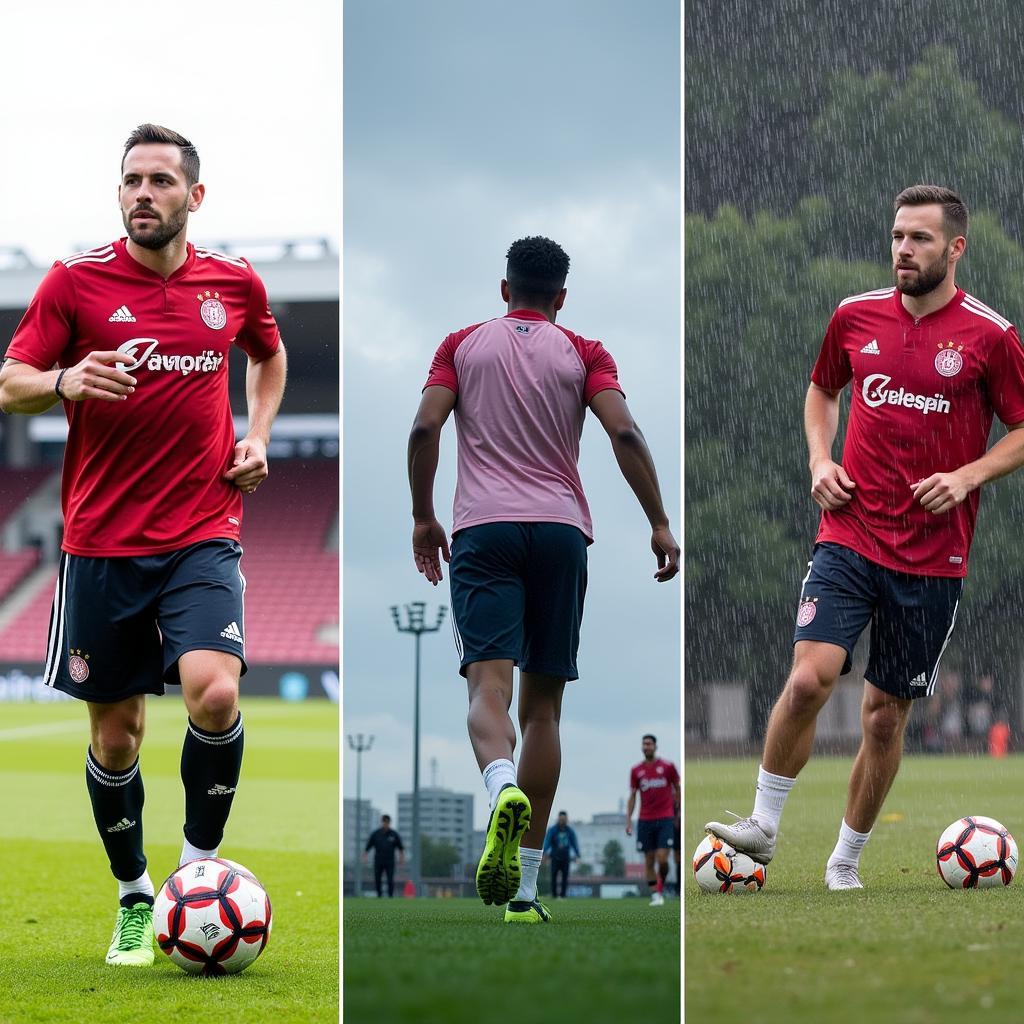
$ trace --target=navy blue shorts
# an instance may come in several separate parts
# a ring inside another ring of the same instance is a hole
[[[575,680],[578,676],[576,663],[587,580],[587,542],[583,533],[573,525],[545,522],[496,522],[465,528],[454,536],[451,550],[450,581],[453,621],[463,677],[469,664],[485,660],[510,659],[524,671]]]
[[[864,680],[894,696],[905,700],[930,695],[934,689],[939,662],[954,628],[963,579],[900,573],[875,564],[851,549],[832,543],[816,544],[801,593],[793,642],[804,640],[829,642],[847,650],[842,675],[851,671],[853,650],[863,630],[871,623],[870,652]]]
[[[659,819],[642,820],[638,821],[636,850],[640,852],[648,852],[660,849],[673,849],[675,842],[675,826],[673,816]]]
[[[234,540],[214,539],[159,555],[101,558],[62,554],[50,624],[44,682],[87,702],[110,703],[141,694],[164,694],[165,683],[180,684],[177,663],[182,654],[192,650],[218,650],[237,655],[245,673],[243,603],[245,581],[240,569],[241,547]]]

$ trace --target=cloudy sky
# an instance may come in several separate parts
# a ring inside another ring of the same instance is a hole
[[[270,0],[209,0],[195,9],[132,8],[70,0],[44,0],[6,10],[0,40],[0,92],[5,98],[0,117],[5,154],[0,193],[0,246],[22,248],[43,267],[78,249],[104,243],[123,233],[115,197],[123,142],[135,126],[146,121],[160,122],[188,136],[198,147],[208,197],[192,223],[191,237],[211,242],[325,236],[340,243],[341,109],[341,16],[336,0],[306,0],[286,6]]]
[[[388,606],[416,600],[449,604],[447,581],[435,591],[415,572],[409,549],[411,522],[404,461],[406,439],[432,352],[449,331],[504,313],[498,290],[508,243],[526,234],[545,234],[560,242],[572,257],[568,298],[559,322],[606,345],[617,361],[630,406],[654,453],[676,535],[681,538],[679,513],[680,351],[679,11],[676,0],[646,0],[641,6],[606,0],[527,0],[511,6],[476,0],[346,0],[344,19],[345,191],[344,274],[344,730],[376,736],[363,770],[363,795],[394,815],[397,791],[411,789],[413,639],[394,632]],[[679,582],[657,585],[646,520],[616,468],[606,436],[591,415],[584,431],[581,471],[596,524],[578,682],[568,685],[563,708],[563,773],[557,801],[575,818],[619,808],[644,731],[656,732],[663,756],[679,760]],[[440,633],[423,637],[421,781],[440,785],[474,794],[478,828],[487,817],[483,790],[465,731],[466,693],[447,620]],[[445,431],[435,499],[441,521],[450,527],[455,448],[454,419]],[[345,795],[355,796],[355,755],[345,751]]]

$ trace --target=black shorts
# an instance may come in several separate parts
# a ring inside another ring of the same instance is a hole
[[[851,549],[832,543],[823,543],[816,546],[800,596],[794,642],[806,640],[829,642],[847,650],[842,675],[852,668],[852,652],[863,630],[871,623],[870,652],[864,680],[894,696],[905,700],[933,694],[939,662],[954,628],[963,579],[900,573],[875,564]]]
[[[213,539],[160,555],[101,558],[62,554],[50,623],[44,681],[51,686],[89,702],[110,703],[141,694],[164,694],[165,683],[180,684],[177,663],[182,654],[192,650],[218,650],[237,655],[244,671],[244,580],[240,568],[241,547],[233,540]]]
[[[640,852],[648,852],[660,849],[673,849],[675,841],[675,829],[673,816],[659,819],[638,820],[636,849]]]
[[[469,663],[486,660],[511,659],[524,671],[576,680],[578,676],[576,661],[587,581],[587,542],[583,533],[573,525],[545,522],[496,522],[465,528],[455,535],[451,548],[450,583],[454,627],[463,676]]]

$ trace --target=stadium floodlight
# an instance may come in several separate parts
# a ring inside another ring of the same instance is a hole
[[[391,606],[390,610],[395,627],[401,633],[412,633],[415,637],[414,739],[413,812],[411,851],[413,865],[412,880],[416,895],[420,895],[421,879],[420,839],[419,830],[419,769],[420,693],[420,640],[423,633],[437,632],[441,626],[448,608],[442,604],[438,606],[435,625],[426,626],[426,602],[418,601],[404,605],[406,621],[404,625],[397,606]]]
[[[357,733],[355,739],[350,733],[347,738],[350,748],[356,752],[357,759],[356,808],[356,823],[355,827],[356,841],[356,872],[354,892],[355,896],[361,896],[362,870],[362,860],[360,847],[362,843],[361,798],[361,758],[363,753],[371,749],[374,738],[371,734],[364,744],[364,737],[362,733]]]

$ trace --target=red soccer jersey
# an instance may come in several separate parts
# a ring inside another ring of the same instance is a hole
[[[645,760],[634,766],[630,774],[630,790],[640,790],[640,805],[639,820],[647,820],[675,818],[675,799],[674,788],[680,781],[676,767],[671,762],[657,758],[649,762]]]
[[[239,539],[243,502],[238,488],[221,478],[232,462],[235,437],[228,395],[228,354],[232,341],[258,361],[275,354],[280,338],[262,283],[246,260],[189,246],[184,264],[167,279],[132,259],[123,240],[56,262],[42,281],[5,355],[42,370],[75,365],[91,351],[116,350],[126,353],[121,368],[137,379],[136,391],[121,403],[90,399],[63,403],[69,426],[62,476],[62,504],[65,522],[63,549],[72,554],[102,557],[156,554],[212,538]]]
[[[911,485],[938,472],[952,472],[985,453],[994,412],[1008,426],[1024,422],[1024,351],[1014,325],[960,289],[946,307],[917,319],[906,310],[895,287],[849,297],[839,304],[830,322],[811,378],[816,385],[835,392],[853,380],[851,407],[841,463],[856,486],[851,501],[841,509],[822,513],[817,540],[838,543],[885,567],[905,573],[952,577],[965,577],[980,495],[977,489],[952,511],[935,516],[914,500]]]

